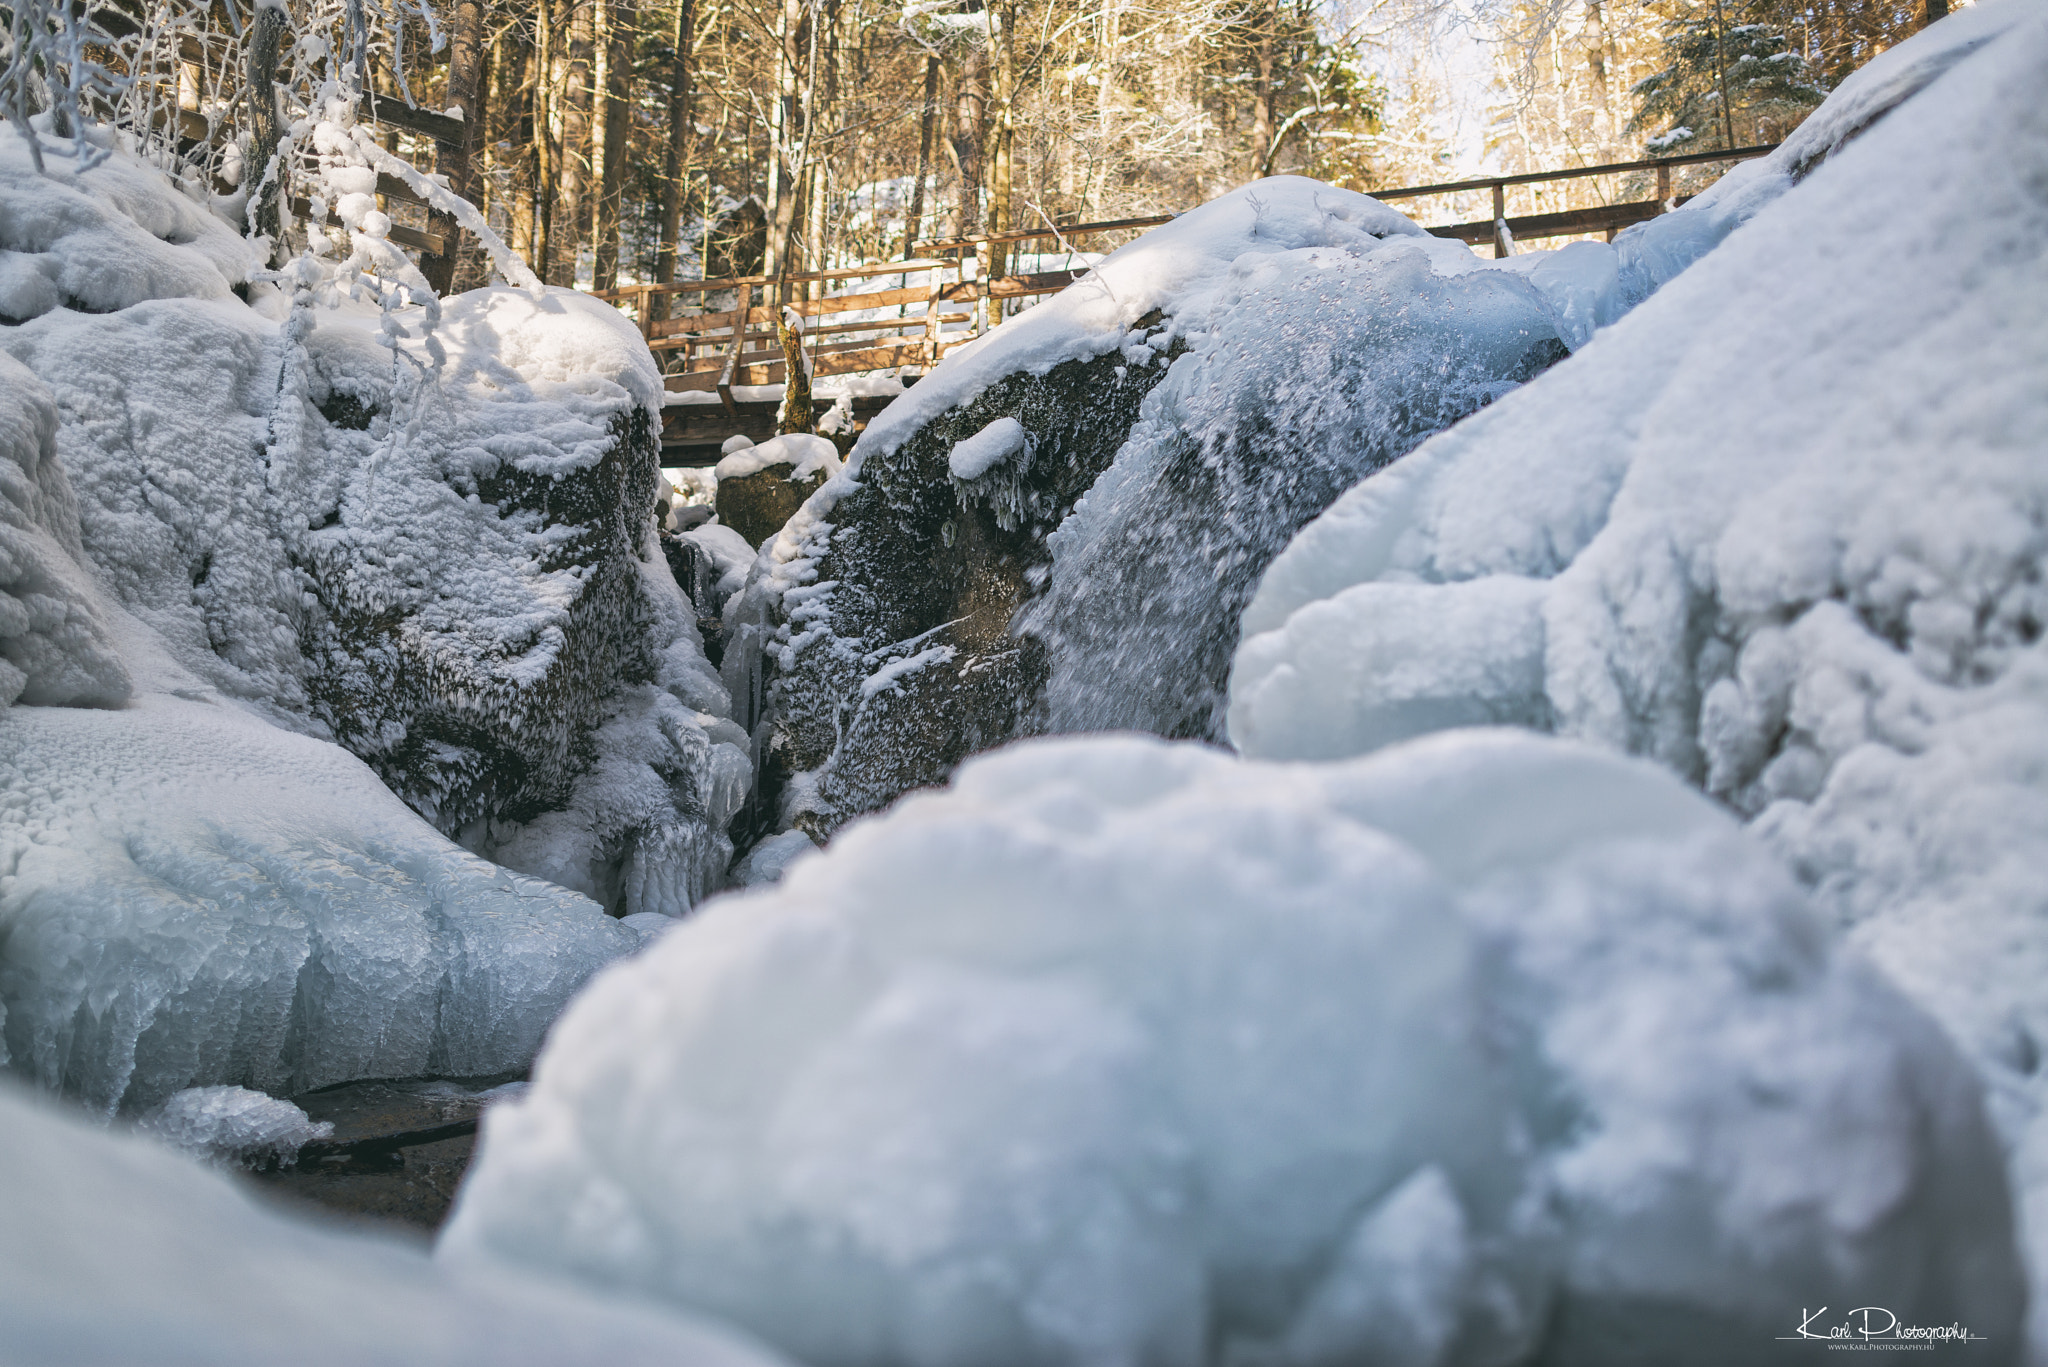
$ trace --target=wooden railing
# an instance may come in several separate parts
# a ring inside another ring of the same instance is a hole
[[[966,236],[916,244],[914,258],[822,272],[740,277],[628,286],[596,294],[631,311],[652,351],[665,358],[669,392],[717,394],[729,415],[740,413],[734,387],[780,384],[786,373],[775,321],[784,303],[805,319],[804,348],[818,376],[936,364],[946,352],[998,324],[1003,301],[1059,291],[1086,274],[1087,268],[992,276],[991,267],[1014,245],[1051,239],[1072,251],[1076,240],[1155,227],[1174,219],[1175,214]],[[1672,195],[1672,169],[1742,160],[1767,154],[1775,145],[1376,191],[1374,198],[1390,201],[1491,190],[1494,213],[1491,219],[1434,226],[1428,232],[1479,246],[1492,241],[1497,256],[1510,253],[1513,241],[1614,232],[1667,211],[1690,196]],[[1551,213],[1508,216],[1505,192],[1511,187],[1655,171],[1656,198]],[[903,282],[885,288],[811,298],[837,283],[898,278]],[[675,313],[675,304],[720,294],[731,298]]]

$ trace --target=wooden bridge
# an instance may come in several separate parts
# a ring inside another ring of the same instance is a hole
[[[663,436],[664,465],[685,466],[715,464],[719,446],[736,432],[762,441],[773,433],[779,397],[758,393],[761,387],[782,385],[787,371],[775,321],[785,304],[804,318],[802,346],[815,378],[901,368],[929,369],[950,350],[1000,324],[1009,301],[1058,292],[1087,274],[1088,266],[1023,274],[993,274],[990,268],[1015,246],[1054,239],[1072,255],[1075,241],[1155,227],[1177,216],[1164,215],[991,234],[917,244],[912,258],[827,271],[633,285],[597,293],[632,316],[664,369],[670,395]],[[1515,242],[1614,233],[1668,211],[1692,196],[1673,194],[1673,169],[1741,161],[1769,153],[1776,145],[1375,191],[1374,199],[1400,201],[1491,192],[1491,218],[1430,226],[1428,232],[1509,255]],[[1596,177],[1639,176],[1654,173],[1654,197],[1545,213],[1509,214],[1509,190]],[[856,426],[889,401],[878,396],[850,399]],[[830,293],[862,281],[881,283],[879,288]]]

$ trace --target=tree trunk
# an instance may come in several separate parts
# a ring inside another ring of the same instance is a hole
[[[1259,10],[1255,19],[1257,25],[1256,64],[1252,110],[1252,138],[1247,179],[1262,178],[1268,174],[1274,151],[1273,139],[1276,123],[1274,89],[1275,44],[1274,39],[1275,15],[1270,7]]]
[[[676,278],[680,253],[680,236],[682,212],[687,193],[688,155],[694,134],[691,88],[691,58],[694,45],[694,0],[677,0],[673,30],[667,137],[665,152],[660,232],[656,272],[658,282],[667,284]]]
[[[575,287],[582,243],[588,220],[590,181],[588,161],[591,122],[590,113],[591,17],[588,5],[569,0],[568,37],[561,78],[560,199],[555,227],[556,260],[549,280],[554,283]]]
[[[556,152],[559,117],[556,97],[554,23],[551,0],[535,0],[535,24],[530,107],[533,127],[532,236],[528,262],[542,281],[551,282],[552,229],[558,193],[558,156]]]
[[[1949,12],[1949,0],[1925,0],[1924,11],[1921,26],[1923,28],[1934,23],[1947,16]]]
[[[592,236],[594,248],[593,289],[606,290],[616,287],[618,271],[620,203],[626,145],[626,115],[630,105],[630,76],[628,52],[634,21],[630,0],[593,0],[592,144],[591,179],[595,197],[592,209]]]
[[[904,260],[912,259],[919,235],[925,208],[926,184],[930,176],[935,116],[937,112],[939,65],[937,57],[926,55],[917,170],[905,233]]]
[[[976,236],[981,230],[980,198],[983,182],[983,152],[987,102],[985,88],[987,53],[980,48],[970,48],[963,59],[956,102],[954,125],[950,139],[960,170],[959,201],[954,222],[954,237]]]
[[[994,52],[996,112],[993,122],[993,150],[991,171],[992,231],[1000,235],[1014,228],[1012,199],[1013,189],[1013,115],[1016,92],[1015,52],[1013,39],[1015,4],[1006,4],[995,12],[1001,23],[1000,33],[991,35]],[[994,243],[989,256],[991,278],[1008,274],[1009,243]]]
[[[777,315],[777,331],[785,363],[785,391],[779,414],[778,434],[809,433],[814,425],[813,407],[809,372],[805,367],[802,349],[803,333],[803,317],[794,309],[784,306]]]
[[[261,188],[255,211],[256,231],[270,238],[270,262],[280,266],[286,258],[280,204],[288,190],[283,167],[266,183],[264,179],[274,160],[282,134],[274,85],[282,40],[288,25],[282,8],[261,7],[255,11],[249,43],[247,86],[252,134],[250,154],[243,171],[243,185],[252,191]]]
[[[768,166],[768,230],[764,256],[763,275],[778,276],[787,272],[796,224],[797,200],[800,188],[795,173],[792,144],[802,126],[798,98],[800,40],[804,23],[802,0],[784,0],[779,22],[776,97],[771,109]]]
[[[485,113],[478,99],[484,71],[483,0],[456,0],[450,9],[447,101],[451,110],[460,109],[464,124],[460,141],[437,142],[435,167],[453,193],[474,202],[477,197],[471,163],[473,151],[480,146],[480,125]],[[438,295],[451,292],[465,238],[451,215],[437,211],[429,214],[428,229],[443,238],[442,252],[421,259],[422,272]]]

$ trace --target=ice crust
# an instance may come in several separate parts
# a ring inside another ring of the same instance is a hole
[[[778,887],[719,901],[593,983],[559,1023],[524,1099],[495,1108],[440,1254],[458,1268],[543,1268],[729,1318],[812,1364],[1160,1363],[1630,1362],[1648,1340],[1662,1362],[1768,1361],[1804,1304],[1880,1303],[1921,1324],[1960,1318],[2010,1349],[2022,1304],[2005,1189],[1974,1081],[1937,1028],[1828,935],[1791,878],[1721,810],[1654,766],[1532,736],[1464,732],[1339,765],[1275,767],[1134,736],[1027,742],[965,764],[949,792],[911,797],[792,866]]]
[[[368,1362],[403,1367],[614,1367],[779,1367],[783,1360],[732,1331],[695,1320],[509,1273],[474,1279],[434,1264],[419,1246],[294,1219],[260,1204],[232,1179],[141,1137],[103,1132],[0,1081],[0,1355],[11,1363],[64,1367],[146,1362],[171,1367],[360,1367]]]
[[[1725,803],[1812,889],[1818,906],[1954,1036],[1982,1074],[2020,1192],[2034,1285],[2033,1352],[2048,1358],[2048,1091],[2039,1042],[2048,1038],[2048,678],[2048,475],[2042,433],[2048,430],[2048,123],[2038,95],[2048,74],[2048,18],[2037,4],[1987,4],[1962,12],[1870,64],[1800,131],[1799,147],[1837,149],[1726,243],[1567,363],[1351,491],[1277,559],[1246,615],[1232,685],[1230,736],[1247,755],[1301,758],[1353,755],[1435,727],[1478,719],[1515,720],[1656,758]],[[1844,241],[1825,225],[1884,224],[1882,233]],[[1902,92],[1911,96],[1878,122],[1869,115]]]

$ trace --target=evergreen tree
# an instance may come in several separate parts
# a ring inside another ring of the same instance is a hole
[[[1755,0],[1679,0],[1665,23],[1662,38],[1664,67],[1635,84],[1632,92],[1641,102],[1629,129],[1652,134],[1645,145],[1651,155],[1723,149],[1777,140],[1826,96],[1806,61],[1769,5]]]

